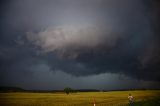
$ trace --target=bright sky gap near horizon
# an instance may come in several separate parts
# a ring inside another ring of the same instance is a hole
[[[12,86],[21,87],[25,89],[42,89],[46,90],[55,89],[63,89],[66,87],[70,87],[74,89],[100,89],[100,90],[144,88],[153,89],[160,89],[160,9],[160,2],[157,0],[12,0],[1,0],[0,3],[0,79],[0,86]]]

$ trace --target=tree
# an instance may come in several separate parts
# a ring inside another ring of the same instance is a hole
[[[68,95],[71,91],[72,93],[72,89],[68,87],[64,89],[64,92]]]

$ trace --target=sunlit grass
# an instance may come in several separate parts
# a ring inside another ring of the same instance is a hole
[[[143,101],[147,99],[150,99],[159,95],[160,95],[160,91],[158,90],[146,90],[142,91],[122,91],[104,92],[88,92],[72,93],[68,95],[67,95],[64,93],[0,93],[0,106],[93,106],[93,100],[95,97],[96,105],[97,106],[120,106],[124,105],[128,103],[128,94],[130,93],[133,95],[135,103],[136,102]]]

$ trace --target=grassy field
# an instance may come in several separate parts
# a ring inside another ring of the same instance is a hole
[[[126,106],[126,105],[128,102],[128,94],[130,93],[133,95],[135,104],[137,106],[151,106],[146,103],[146,100],[152,101],[153,98],[160,96],[160,90],[146,90],[142,91],[121,91],[103,92],[88,92],[72,93],[68,95],[67,95],[64,93],[0,93],[0,106],[93,106],[93,98],[95,98],[96,104],[96,106]],[[143,105],[143,103],[145,103],[148,105]]]

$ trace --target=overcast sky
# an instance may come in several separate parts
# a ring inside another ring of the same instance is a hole
[[[143,88],[160,88],[160,33],[160,27],[159,23],[160,15],[160,2],[157,0],[5,0],[0,2],[0,79],[0,86],[12,86],[21,87],[25,89],[63,89],[66,87],[70,87],[74,89],[120,89]]]

